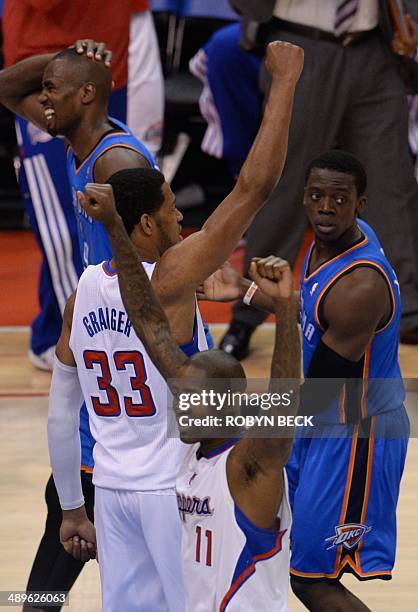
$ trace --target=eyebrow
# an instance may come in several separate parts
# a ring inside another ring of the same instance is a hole
[[[305,186],[305,190],[309,190],[318,189],[320,190],[326,188],[324,187],[329,187],[333,188],[338,191],[343,191],[348,193],[352,190],[348,187],[343,185],[330,185],[332,186],[326,185],[322,185],[314,184],[309,186]]]

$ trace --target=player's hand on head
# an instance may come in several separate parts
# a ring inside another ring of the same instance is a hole
[[[274,256],[270,256],[263,258],[253,258],[249,269],[249,273],[254,282],[256,283],[261,291],[275,300],[290,299],[293,295],[293,275],[289,263],[281,258]]]
[[[108,184],[104,184],[88,183],[85,188],[85,193],[77,192],[78,199],[81,205],[88,215],[95,220],[101,222],[109,230],[120,218],[117,212],[113,192],[112,186]]]
[[[301,74],[304,63],[304,52],[302,48],[287,42],[279,41],[275,41],[268,44],[266,54],[265,63],[267,70],[271,73],[273,77],[288,78],[297,82]]]
[[[112,57],[112,51],[106,48],[106,44],[103,42],[97,42],[91,39],[80,39],[75,42],[74,46],[78,54],[86,54],[90,58],[94,59],[98,61],[103,61],[107,67],[111,67]]]
[[[225,302],[236,300],[240,295],[240,282],[241,278],[239,274],[227,260],[222,266],[204,281],[199,287],[196,293],[199,300],[203,300]]]

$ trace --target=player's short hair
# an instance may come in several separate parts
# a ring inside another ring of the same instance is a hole
[[[354,179],[355,184],[358,196],[364,195],[367,187],[367,176],[364,167],[358,159],[350,153],[340,150],[330,150],[313,160],[309,165],[306,171],[305,180],[306,183],[311,172],[315,168],[333,170],[346,174],[351,175]]]
[[[78,53],[75,47],[68,47],[56,53],[53,57],[51,61],[54,61],[60,59],[67,59],[70,61],[80,61],[80,58],[90,59],[84,54]]]
[[[70,83],[77,87],[85,83],[90,81],[96,85],[97,94],[103,101],[107,101],[112,89],[112,74],[110,69],[105,65],[103,61],[99,61],[89,57],[84,53],[78,53],[74,47],[70,47],[63,50],[54,55],[51,61],[62,60],[67,61],[73,67],[74,83]]]
[[[117,210],[121,217],[128,235],[131,235],[135,227],[138,223],[142,214],[152,214],[158,211],[164,202],[164,196],[162,189],[165,180],[163,174],[157,170],[149,168],[134,168],[119,171],[112,175],[107,182],[112,186]]]

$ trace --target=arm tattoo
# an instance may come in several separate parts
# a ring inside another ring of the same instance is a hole
[[[109,232],[110,239],[118,273],[118,279],[122,300],[137,336],[144,344],[151,359],[165,379],[179,377],[179,371],[188,359],[179,348],[172,337],[168,321],[135,250],[121,222],[118,222]]]
[[[291,411],[294,415],[298,409],[300,378],[301,354],[300,339],[296,315],[295,317],[296,303],[296,297],[295,294],[291,300],[282,300],[279,304],[275,305],[276,313],[275,343],[271,366],[270,392],[287,392],[291,389],[293,390],[291,407]]]

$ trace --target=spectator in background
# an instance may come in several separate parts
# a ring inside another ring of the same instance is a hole
[[[306,65],[297,94],[289,141],[289,151],[282,181],[247,233],[246,269],[253,256],[264,256],[275,252],[294,264],[307,224],[306,216],[302,207],[296,204],[302,200],[304,178],[303,169],[310,159],[329,147],[341,147],[355,154],[364,163],[369,179],[367,220],[374,226],[389,258],[394,264],[402,289],[403,309],[401,337],[404,342],[418,343],[418,191],[408,150],[406,89],[401,75],[399,58],[392,52],[404,56],[412,52],[418,40],[418,31],[412,19],[406,22],[409,32],[408,49],[400,48],[393,36],[387,2],[375,0],[281,0],[273,1],[234,0],[231,4],[242,10],[250,25],[243,40],[247,49],[251,46],[250,35],[255,31],[254,20],[263,12],[271,17],[267,23],[261,25],[252,43],[252,49],[262,54],[268,40],[281,39],[301,46],[305,49]],[[207,152],[227,158],[235,175],[238,171],[259,120],[259,64],[255,56],[238,48],[238,27],[233,25],[216,32],[205,48],[191,61],[191,69],[206,84],[202,108],[211,128],[203,142]],[[221,348],[241,359],[248,355],[250,335],[266,316],[240,302],[235,305],[230,328],[221,342]],[[413,17],[418,20],[418,4],[409,0],[407,5]],[[264,92],[269,84],[261,73],[261,87]]]
[[[113,52],[112,68],[115,87],[110,102],[110,115],[130,125],[136,134],[153,152],[157,152],[161,144],[163,113],[163,80],[155,31],[147,0],[127,0],[116,4],[110,0],[70,0],[5,0],[3,22],[5,66],[9,66],[24,58],[43,53],[54,52],[72,44],[76,38],[94,38],[105,43]],[[62,323],[62,314],[66,301],[75,288],[82,269],[82,255],[79,251],[76,220],[74,216],[71,193],[66,173],[66,159],[63,141],[49,136],[34,125],[16,117],[16,129],[21,161],[19,180],[21,191],[34,233],[43,256],[39,285],[40,312],[33,323],[29,356],[33,365],[42,369],[51,369],[53,356]]]

